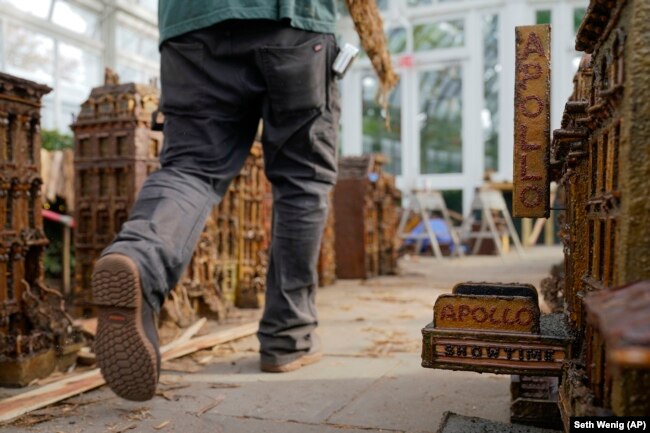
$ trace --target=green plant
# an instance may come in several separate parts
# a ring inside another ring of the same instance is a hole
[[[42,148],[50,151],[66,149],[67,148],[73,148],[74,141],[72,136],[68,134],[62,133],[57,130],[42,130],[41,133]]]

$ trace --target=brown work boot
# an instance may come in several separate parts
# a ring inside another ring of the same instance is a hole
[[[260,367],[263,372],[276,373],[282,373],[294,371],[304,366],[316,363],[322,359],[323,354],[320,350],[315,352],[309,352],[294,360],[284,364],[274,364],[263,362],[261,362]]]
[[[94,301],[99,309],[95,351],[101,372],[110,388],[119,396],[128,400],[139,401],[149,400],[154,396],[159,376],[160,366],[159,347],[154,310],[144,298],[141,290],[139,272],[137,266],[129,257],[119,254],[109,254],[99,259],[94,268],[92,279],[92,285]]]

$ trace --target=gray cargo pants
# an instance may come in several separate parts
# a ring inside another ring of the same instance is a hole
[[[239,172],[250,150],[260,118],[264,119],[263,145],[266,174],[273,186],[273,220],[265,307],[258,334],[262,362],[276,364],[290,362],[319,345],[313,332],[317,325],[315,301],[319,247],[328,209],[328,194],[336,178],[336,150],[339,110],[338,91],[331,72],[331,65],[336,54],[334,35],[314,33],[292,28],[279,21],[227,21],[166,41],[161,48],[162,111],[165,115],[165,140],[160,159],[162,168],[147,178],[127,221],[113,242],[102,254],[121,253],[133,259],[139,267],[145,297],[157,311],[169,292],[176,284],[187,266],[210,209],[221,200],[231,181]]]

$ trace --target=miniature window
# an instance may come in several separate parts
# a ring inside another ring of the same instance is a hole
[[[7,262],[6,274],[7,290],[7,300],[12,300],[14,297],[14,265],[13,252],[13,248],[10,248],[9,254],[9,258]]]
[[[598,141],[593,141],[591,148],[591,169],[590,173],[591,179],[591,188],[590,195],[592,196],[597,193],[598,183],[598,176],[597,172],[598,166]]]
[[[31,286],[39,279],[40,275],[40,266],[41,260],[42,250],[38,248],[29,248],[24,257],[24,281],[27,281],[30,286]]]
[[[619,169],[619,156],[620,134],[620,129],[621,127],[620,122],[615,125],[613,133],[613,156],[612,189],[617,190],[618,189]]]
[[[89,233],[91,229],[92,217],[90,210],[84,209],[86,210],[81,211],[79,220],[78,225],[78,234],[85,234]]]
[[[91,285],[93,267],[89,265],[84,265],[82,268],[81,274],[82,284],[82,289],[89,289]]]
[[[121,209],[116,211],[115,216],[115,225],[114,229],[115,233],[118,233],[121,229],[123,224],[126,222],[127,218],[127,214],[125,210]]]
[[[125,174],[123,170],[116,170],[115,172],[116,188],[116,192],[118,196],[122,197],[127,195],[126,187],[127,183],[126,184]]]
[[[116,139],[116,156],[125,156],[127,151],[127,137],[123,135],[121,136],[117,136]]]
[[[109,150],[110,142],[110,137],[104,136],[106,137],[100,137],[99,140],[99,156],[102,157],[106,157],[110,155],[110,148]]]
[[[31,228],[35,228],[36,212],[40,203],[39,185],[38,181],[33,181],[31,185],[30,191],[28,196],[29,202],[28,204],[29,208],[28,212],[29,226]]]
[[[608,82],[612,84],[613,87],[620,83],[618,83],[618,60],[615,54],[617,50],[617,40],[615,40],[612,51],[613,57],[611,62],[609,65],[607,73]]]
[[[100,210],[97,215],[98,220],[97,221],[97,235],[104,235],[109,234],[110,227],[109,220],[109,213],[105,210]]]
[[[13,131],[16,119],[14,114],[9,114],[7,118],[7,124],[5,132],[5,161],[13,161],[13,145],[14,131]]]
[[[90,175],[87,171],[81,171],[80,174],[80,183],[81,195],[84,196],[88,196],[91,194],[91,190]]]
[[[90,156],[91,151],[90,150],[90,139],[88,138],[84,138],[79,140],[79,156],[83,157]]]
[[[5,221],[5,228],[10,230],[13,226],[13,198],[14,200],[13,181],[12,184],[7,192],[6,196]]]
[[[122,113],[127,113],[132,111],[133,109],[133,101],[132,99],[122,98],[119,102],[119,112]]]
[[[35,160],[35,154],[34,156],[35,148],[35,142],[34,144],[36,129],[38,124],[36,119],[31,118],[28,122],[25,122],[26,131],[27,149],[27,159],[28,163],[33,164]]]
[[[108,178],[106,173],[101,172],[100,174],[99,172],[99,195],[100,197],[104,197],[108,195]]]
[[[0,115],[0,160],[6,160],[6,155],[8,143],[7,141],[8,127],[9,123],[7,117]]]
[[[590,219],[588,223],[589,241],[589,258],[588,275],[595,278],[595,274],[596,270],[595,267],[596,255],[595,246],[596,228],[600,226],[596,225],[594,220]]]
[[[614,280],[614,273],[616,268],[615,265],[615,258],[616,256],[615,251],[617,239],[617,222],[615,218],[611,220],[609,237],[610,241],[609,267],[610,271],[609,276],[609,282],[608,280],[609,285],[613,284]]]
[[[614,61],[617,65],[617,69],[615,79],[615,84],[622,85],[624,81],[625,59],[624,60],[625,40],[625,34],[621,29],[617,29],[617,35],[613,47]]]
[[[602,60],[600,74],[600,86],[601,90],[605,90],[609,88],[609,84],[608,69],[607,57],[605,56]]]
[[[598,279],[604,283],[606,279],[605,258],[606,248],[605,241],[607,236],[606,229],[606,223],[603,219],[595,223],[599,225],[599,246],[598,244],[599,252],[598,250],[599,255],[598,260],[599,264],[598,275]]]
[[[98,108],[99,113],[104,114],[108,114],[113,112],[114,111],[114,107],[112,102],[110,101],[104,100],[106,101],[102,101],[99,105],[99,110]]]
[[[607,132],[602,135],[601,155],[600,180],[600,191],[605,191],[607,183],[608,173],[607,167],[609,158],[609,135]]]

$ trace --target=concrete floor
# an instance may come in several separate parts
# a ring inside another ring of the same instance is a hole
[[[449,292],[454,284],[462,281],[527,282],[539,287],[540,280],[546,276],[551,266],[563,259],[560,247],[529,249],[522,260],[513,253],[504,260],[496,257],[470,257],[439,262],[431,258],[416,257],[403,259],[400,265],[403,274],[364,281],[345,280],[319,291],[318,304],[321,323],[319,332],[323,341],[326,357],[319,363],[288,374],[266,374],[258,371],[257,340],[251,337],[211,351],[205,351],[171,363],[162,375],[159,396],[146,403],[132,403],[117,398],[105,387],[71,399],[0,427],[0,432],[99,433],[104,432],[197,432],[358,433],[371,431],[408,432],[436,432],[445,411],[505,422],[509,419],[509,376],[424,369],[420,367],[420,329],[431,321],[433,303],[439,294]]]

